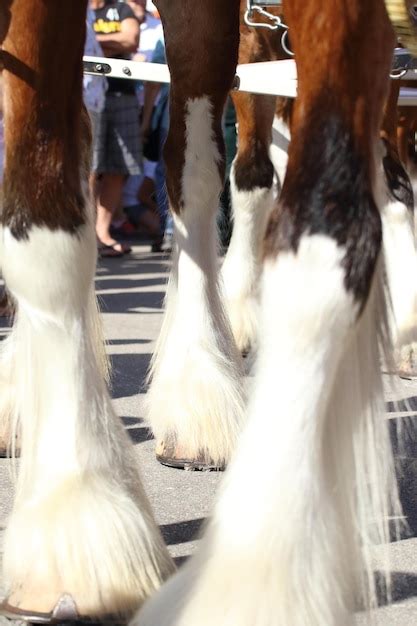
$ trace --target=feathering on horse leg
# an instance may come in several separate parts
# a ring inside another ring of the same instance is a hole
[[[165,317],[151,372],[152,382],[149,394],[149,418],[159,445],[156,453],[161,462],[178,466],[223,467],[230,458],[241,426],[243,410],[241,362],[221,299],[217,252],[216,214],[224,171],[224,149],[221,127],[223,106],[234,75],[238,39],[237,2],[227,7],[219,0],[209,5],[202,1],[197,5],[189,3],[189,16],[194,22],[185,24],[171,4],[160,2],[160,11],[166,23],[167,55],[172,77],[171,100],[171,125],[165,148],[167,171],[167,187],[174,216],[175,244],[172,273],[167,295]],[[204,22],[205,42],[214,41],[208,56],[200,47],[199,30]],[[219,22],[203,17],[211,11],[219,11]],[[182,45],[189,47],[189,56],[186,62],[181,52]],[[222,52],[226,46],[230,55],[226,64]],[[176,46],[184,36],[178,51],[171,39],[175,35]]]
[[[172,564],[152,517],[139,480],[133,452],[119,419],[114,414],[103,377],[101,347],[97,347],[98,328],[94,289],[96,250],[92,205],[87,197],[88,133],[81,110],[81,56],[83,47],[86,3],[57,3],[53,0],[14,0],[11,27],[3,47],[39,76],[34,84],[14,75],[15,64],[6,65],[4,79],[8,105],[5,116],[6,158],[2,220],[3,234],[2,270],[7,284],[19,306],[13,333],[16,411],[21,423],[22,451],[15,503],[6,531],[4,553],[4,575],[8,605],[1,608],[16,615],[26,610],[36,619],[74,619],[78,616],[129,615],[158,587],[162,579],[172,571]],[[68,26],[59,41],[49,35],[64,21]],[[52,46],[61,63],[47,64]]]
[[[388,540],[388,516],[398,514],[392,458],[385,419],[380,370],[380,355],[387,341],[385,300],[380,286],[383,263],[381,256],[382,222],[373,197],[373,149],[379,128],[393,41],[382,4],[352,2],[341,20],[341,3],[321,3],[322,19],[318,27],[316,5],[292,0],[283,8],[292,29],[299,81],[287,173],[278,207],[273,212],[267,232],[266,263],[263,279],[261,335],[257,375],[249,409],[249,419],[227,474],[209,529],[197,555],[144,608],[137,621],[140,626],[181,626],[218,624],[304,626],[352,626],[357,607],[375,605],[376,597],[370,552],[373,541],[383,544]],[[347,58],[334,53],[351,43],[350,32],[356,32],[356,51],[369,57],[370,65],[346,67]],[[376,74],[370,82],[368,72]]]
[[[294,120],[287,175],[280,202],[269,223],[263,285],[261,335],[257,375],[249,409],[249,419],[227,474],[209,528],[196,556],[142,609],[134,623],[143,626],[237,625],[242,626],[352,626],[359,603],[376,604],[370,549],[373,541],[388,541],[388,515],[397,513],[392,458],[383,410],[379,357],[387,341],[385,297],[380,287],[383,262],[381,255],[382,224],[372,193],[373,171],[372,146],[376,139],[391,54],[392,35],[382,4],[320,2],[321,20],[318,26],[316,5],[293,0],[283,7],[292,30],[299,74],[299,98]],[[334,53],[347,48],[355,31],[357,52],[369,55],[369,64],[346,68],[346,59]],[[377,72],[370,82],[368,72]]]
[[[151,424],[157,438],[164,442],[161,457],[175,453],[175,457],[222,465],[230,458],[239,431],[243,404],[240,386],[241,371],[237,352],[220,298],[217,253],[216,211],[221,182],[218,168],[220,159],[212,128],[212,106],[208,97],[188,101],[186,117],[187,139],[183,180],[184,205],[179,214],[174,213],[175,245],[172,274],[166,305],[167,309],[162,334],[163,339],[158,347],[154,362],[149,402]]]
[[[357,308],[343,287],[342,250],[328,237],[317,235],[302,239],[297,253],[287,252],[268,260],[264,271],[263,312],[255,387],[251,398],[248,422],[240,440],[237,452],[228,470],[210,526],[197,555],[145,606],[136,623],[141,626],[188,626],[198,622],[200,626],[213,624],[319,626],[349,626],[348,611],[328,608],[328,597],[317,597],[337,575],[349,553],[345,538],[335,545],[342,552],[333,553],[338,529],[334,521],[331,494],[333,484],[320,457],[326,409],[334,375],[342,355],[347,328],[353,325]],[[339,597],[346,592],[339,589],[333,603],[343,604]]]
[[[259,290],[262,262],[262,243],[266,228],[266,224],[273,205],[274,168],[269,157],[269,146],[271,142],[271,131],[276,99],[272,97],[239,93],[234,95],[234,101],[238,118],[239,134],[238,152],[233,164],[230,177],[233,218],[233,229],[230,244],[222,268],[222,274],[225,303],[238,349],[243,352],[247,352],[257,344],[259,316]]]
[[[415,235],[413,190],[409,176],[400,159],[396,143],[397,99],[399,88],[395,81],[391,81],[390,95],[386,105],[382,130],[382,141],[376,145],[376,172],[375,195],[382,217],[385,261],[387,285],[391,306],[390,322],[395,351],[396,369],[404,375],[417,376],[417,289],[413,278],[417,273],[417,255]]]
[[[299,622],[305,624],[338,624],[348,622],[358,593],[362,593],[366,604],[376,603],[369,547],[373,536],[388,540],[387,513],[399,509],[395,494],[392,457],[383,416],[383,400],[378,349],[383,350],[386,336],[386,305],[380,293],[381,271],[380,249],[381,223],[373,197],[373,156],[372,152],[381,118],[381,106],[385,93],[393,36],[382,5],[353,3],[341,19],[336,7],[327,2],[323,7],[323,19],[329,30],[322,34],[324,45],[311,53],[310,38],[320,40],[314,29],[314,7],[306,11],[301,2],[293,1],[287,7],[287,20],[293,20],[299,83],[299,95],[295,110],[292,130],[296,135],[290,147],[290,158],[281,198],[281,211],[274,216],[270,226],[278,225],[277,250],[292,248],[298,257],[303,239],[312,242],[317,234],[325,234],[340,252],[340,290],[333,289],[334,305],[348,296],[352,298],[350,323],[343,326],[332,337],[330,325],[344,322],[340,310],[329,308],[323,319],[322,336],[311,342],[311,349],[318,353],[321,342],[329,342],[329,353],[321,364],[322,372],[332,368],[321,380],[327,389],[316,383],[316,374],[312,371],[306,381],[307,386],[317,387],[317,393],[329,395],[322,411],[311,411],[310,419],[322,427],[315,432],[316,439],[300,443],[306,452],[310,446],[316,450],[316,481],[309,486],[308,472],[303,478],[310,505],[328,501],[328,508],[321,508],[312,535],[316,559],[320,558],[320,533],[326,527],[328,549],[322,553],[325,566],[316,574],[314,564],[305,569],[304,575],[314,581],[304,599],[306,608],[311,610],[311,619]],[[337,64],[347,62],[332,53],[344,49],[343,41],[355,29],[357,33],[356,45],[359,53],[375,55],[374,68],[377,68],[371,93],[367,66],[352,79],[354,68],[345,66],[337,78]],[[374,49],[369,44],[369,29],[375,36]],[[305,349],[304,362],[311,359],[310,351]],[[286,621],[296,624],[290,613]],[[367,104],[366,115],[361,104],[364,100]],[[330,83],[332,97],[325,92]],[[332,31],[334,21],[341,26]],[[322,280],[327,282],[324,266]],[[278,254],[277,267],[283,261]],[[357,589],[356,578],[362,583]],[[357,366],[346,367],[349,362]]]
[[[20,445],[20,438],[18,432],[18,422],[16,414],[16,392],[14,384],[15,374],[15,326],[14,324],[9,334],[0,344],[0,456],[9,456],[13,457],[19,453]]]
[[[316,235],[302,239],[297,254],[285,253],[267,263],[264,274],[263,321],[256,385],[249,409],[249,420],[236,455],[228,471],[210,526],[197,555],[147,603],[134,623],[139,626],[188,626],[197,622],[202,626],[213,624],[319,626],[351,626],[361,597],[354,578],[361,575],[362,557],[360,550],[357,523],[361,531],[361,540],[367,544],[386,539],[385,526],[373,526],[373,511],[387,506],[374,490],[376,483],[389,474],[383,489],[389,491],[392,468],[389,464],[390,454],[379,457],[378,452],[389,450],[385,433],[378,433],[383,407],[378,368],[378,343],[374,312],[379,304],[380,269],[359,325],[355,328],[358,305],[344,287],[343,252],[330,237]],[[365,562],[371,571],[370,554],[365,551]]]
[[[13,329],[7,338],[1,342],[0,347],[0,456],[4,456],[15,455],[19,444],[16,440],[16,433],[12,433],[12,425],[13,415],[15,411],[15,391],[13,387],[13,356],[14,352],[13,337]],[[2,44],[7,34],[10,23],[11,15],[10,10],[11,0],[8,0],[0,5],[0,43]],[[3,237],[1,220],[0,223],[0,273],[1,273],[3,250],[2,241]]]
[[[170,571],[169,558],[164,556],[161,539],[149,520],[151,516],[136,473],[135,461],[122,427],[112,409],[110,400],[96,363],[85,303],[91,288],[95,240],[93,227],[79,229],[77,238],[67,234],[32,228],[27,242],[21,243],[6,234],[6,248],[9,261],[5,266],[6,279],[19,304],[15,333],[15,388],[22,435],[22,456],[18,479],[16,499],[5,537],[4,571],[9,603],[31,611],[51,612],[63,593],[70,593],[81,615],[130,612],[159,585],[165,569]],[[68,264],[74,273],[70,280],[65,278]],[[90,285],[80,285],[80,276],[87,276]],[[47,253],[44,266],[38,262],[43,253]],[[56,252],[65,248],[64,255]]]

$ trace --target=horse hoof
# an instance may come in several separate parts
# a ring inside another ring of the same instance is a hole
[[[18,437],[16,439],[14,450],[11,446],[8,437],[4,437],[0,432],[0,458],[6,458],[13,457],[15,458],[20,457],[20,441]]]
[[[398,360],[397,373],[401,378],[406,378],[408,379],[417,378],[417,358],[416,347],[413,343],[413,346],[403,350],[401,355]]]
[[[28,624],[47,624],[65,626],[100,626],[104,625],[121,626],[126,626],[127,622],[109,615],[99,617],[97,616],[85,616],[79,615],[76,605],[71,595],[63,594],[51,612],[42,612],[26,610],[8,603],[7,599],[0,604],[0,614],[11,620],[17,620],[25,622]]]
[[[175,445],[173,442],[166,442],[162,441],[157,445],[156,452],[156,458],[161,464],[166,466],[187,471],[224,471],[226,465],[215,463],[210,459],[203,455],[201,457],[193,458],[187,458],[187,455],[182,452],[180,447]]]
[[[409,370],[402,368],[400,368],[397,372],[398,376],[403,379],[410,380],[417,378],[417,371],[413,370]]]

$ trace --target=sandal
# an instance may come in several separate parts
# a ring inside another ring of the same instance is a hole
[[[101,258],[105,258],[120,257],[131,252],[131,247],[123,244],[117,241],[112,244],[106,244],[99,242],[98,248],[98,252]]]
[[[102,258],[114,258],[121,257],[123,256],[123,252],[118,250],[114,248],[114,245],[110,245],[100,244],[98,247],[98,253],[101,259]]]

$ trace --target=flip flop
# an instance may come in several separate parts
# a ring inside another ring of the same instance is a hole
[[[122,254],[129,254],[132,250],[132,248],[127,244],[125,244],[119,241],[115,241],[114,243],[109,245],[108,247],[110,247],[114,249],[114,250],[118,252],[122,252]]]
[[[117,241],[112,244],[104,244],[103,242],[99,242],[98,249],[100,256],[105,258],[108,257],[119,257],[125,254],[129,254],[133,249],[129,246]]]
[[[101,258],[116,258],[124,256],[123,252],[118,250],[114,247],[116,244],[111,245],[99,244],[98,249],[98,253]]]

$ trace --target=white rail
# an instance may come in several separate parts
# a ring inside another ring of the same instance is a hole
[[[246,92],[261,94],[291,97],[295,97],[297,92],[297,77],[295,61],[291,60],[275,61],[238,65],[236,72],[235,89]],[[84,60],[91,70],[85,69],[85,73],[104,76],[163,83],[170,83],[169,69],[166,65],[153,63],[128,61],[116,59],[89,57],[85,56]],[[405,106],[417,106],[417,89],[407,88],[401,88],[399,104]],[[407,71],[404,79],[417,80],[417,71]]]

